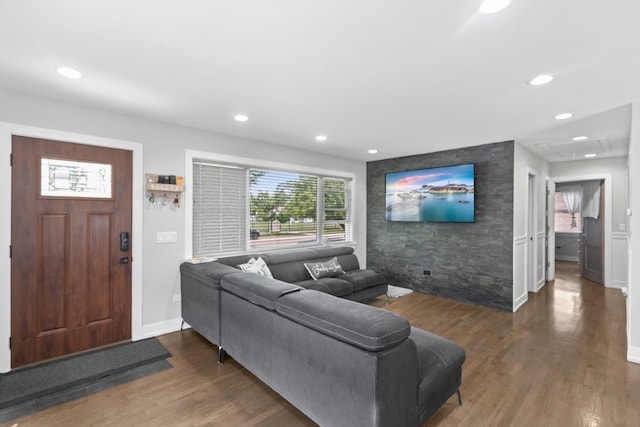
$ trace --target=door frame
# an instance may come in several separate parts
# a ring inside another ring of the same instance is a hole
[[[143,201],[143,144],[134,142],[100,137],[82,134],[35,127],[4,122],[0,122],[0,163],[8,166],[12,144],[12,135],[16,135],[89,145],[128,150],[132,152],[132,252],[132,304],[131,338],[134,342],[143,338],[142,300],[143,294],[142,285]],[[11,357],[9,342],[11,334],[11,278],[9,250],[11,242],[11,209],[0,209],[0,373],[9,372],[11,368]],[[11,167],[2,167],[0,171],[0,192],[11,204]]]
[[[601,180],[604,181],[604,213],[605,217],[603,222],[604,234],[603,248],[604,256],[604,286],[608,288],[612,287],[612,249],[613,245],[612,234],[612,211],[613,207],[612,186],[612,173],[595,173],[590,174],[570,176],[554,177],[549,179],[554,182],[554,186],[559,183]],[[550,270],[550,276],[549,280],[553,280],[555,271],[555,245],[549,245],[548,252],[549,250],[548,258],[550,263],[553,267]],[[552,227],[548,233],[553,234],[553,239],[555,243],[555,231]],[[550,212],[555,211],[553,203],[550,206]],[[549,195],[550,200],[554,200],[553,195]]]
[[[546,178],[546,191],[545,195],[546,199],[546,219],[547,217],[546,226],[549,227],[545,230],[547,243],[545,248],[546,250],[546,258],[547,260],[545,278],[546,281],[551,281],[555,279],[555,236],[555,194],[556,184],[554,180],[548,177]]]
[[[538,228],[538,172],[528,167],[527,191],[526,226],[527,241],[525,250],[526,254],[526,288],[528,292],[535,292],[539,291],[538,284]]]

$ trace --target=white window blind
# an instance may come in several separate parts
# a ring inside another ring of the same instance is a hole
[[[194,180],[193,187],[193,256],[205,256],[210,257],[241,252],[245,251],[248,230],[246,208],[246,169],[212,164],[194,160],[193,169]]]

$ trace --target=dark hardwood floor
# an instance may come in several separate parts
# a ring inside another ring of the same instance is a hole
[[[528,303],[515,314],[416,293],[387,302],[382,298],[373,303],[407,317],[412,325],[426,329],[458,342],[467,350],[467,360],[463,368],[462,407],[453,396],[425,425],[430,427],[477,426],[640,426],[640,366],[626,361],[626,335],[625,300],[619,290],[608,289],[579,277],[575,264],[561,262],[557,266],[557,278],[536,294],[530,294]],[[6,426],[188,426],[209,425],[242,426],[298,426],[315,425],[311,421],[230,358],[223,364],[216,363],[217,349],[190,329],[158,338],[172,352],[171,369],[7,423]]]

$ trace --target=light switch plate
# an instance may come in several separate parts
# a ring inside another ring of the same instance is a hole
[[[177,232],[157,232],[157,236],[156,241],[158,243],[170,243],[177,242]]]

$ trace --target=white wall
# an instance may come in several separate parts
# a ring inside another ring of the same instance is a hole
[[[48,99],[0,89],[0,121],[35,127],[135,142],[143,145],[142,173],[155,173],[185,175],[185,149],[240,157],[261,159],[310,167],[323,168],[355,174],[355,203],[354,232],[357,253],[362,265],[366,266],[366,163],[337,157],[234,137],[103,111],[89,109]],[[180,304],[172,301],[172,296],[180,293],[179,266],[185,255],[185,209],[168,206],[151,205],[143,202],[142,228],[142,260],[133,260],[142,263],[142,319],[144,336],[151,336],[177,329],[180,323]],[[9,254],[0,258],[0,299],[8,300],[10,293]],[[10,328],[7,313],[0,317],[0,350],[8,347]],[[156,244],[156,234],[161,231],[176,231],[179,238],[176,243]],[[0,188],[8,201],[11,188],[8,170],[4,166]],[[10,217],[0,216],[3,243],[9,241]],[[7,166],[11,146],[4,141],[0,146],[0,160]],[[7,369],[0,357],[0,373]],[[140,201],[144,192],[140,185]],[[301,147],[308,142],[301,140]],[[8,245],[2,247],[3,253]]]
[[[628,346],[627,357],[629,361],[640,363],[640,264],[637,259],[640,255],[640,101],[633,104],[631,137],[628,164],[629,176],[628,180],[629,188],[629,206],[632,214],[628,218],[628,236],[629,240],[628,261],[628,281],[627,318]]]
[[[609,287],[621,288],[627,285],[627,264],[626,260],[627,246],[626,229],[627,225],[626,210],[628,203],[627,178],[627,157],[617,157],[616,158],[594,159],[568,162],[552,163],[550,167],[550,174],[552,179],[566,181],[567,179],[586,180],[605,177],[610,177],[610,183],[605,183],[605,198],[610,197],[610,215],[606,215],[607,207],[606,205],[604,218],[606,227],[605,232],[605,284]]]
[[[544,255],[546,178],[548,177],[548,163],[516,142],[514,157],[514,233],[514,244],[513,251],[514,273],[513,283],[514,293],[514,312],[527,300],[529,290],[538,291],[545,283],[544,271],[545,253]],[[530,209],[529,186],[529,176],[534,176],[535,182],[534,197],[532,197],[535,213],[532,230],[531,231],[527,220]],[[530,281],[527,277],[527,266],[530,260],[533,264],[534,274]],[[527,290],[527,282],[532,289]]]

